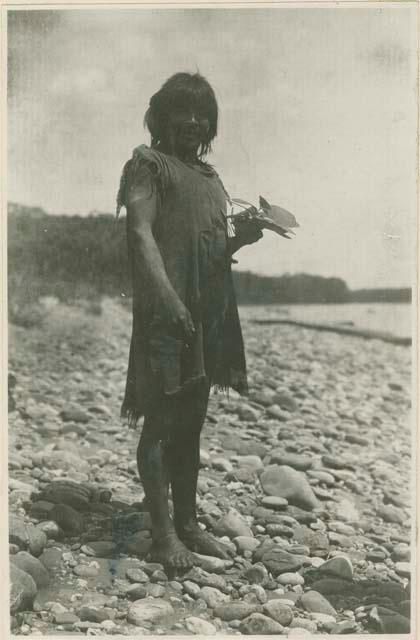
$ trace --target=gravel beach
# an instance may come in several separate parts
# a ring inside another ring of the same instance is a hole
[[[101,635],[193,634],[274,635],[410,633],[411,451],[411,351],[408,347],[282,325],[256,325],[247,309],[241,312],[250,382],[250,397],[241,399],[235,392],[212,394],[202,441],[198,506],[201,526],[219,536],[236,551],[233,562],[197,556],[197,566],[184,576],[167,576],[162,566],[146,561],[150,543],[150,518],[143,505],[144,494],[138,478],[135,456],[139,435],[118,418],[125,382],[131,323],[130,310],[107,298],[101,306],[50,304],[42,324],[28,328],[10,326],[9,421],[9,544],[11,564],[11,624],[14,633],[45,635],[55,633]]]

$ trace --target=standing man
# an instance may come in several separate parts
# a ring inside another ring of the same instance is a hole
[[[218,107],[214,92],[206,79],[199,74],[177,73],[167,80],[159,91],[152,96],[144,119],[151,136],[151,145],[138,147],[124,167],[118,197],[118,212],[122,205],[127,209],[128,248],[133,277],[133,326],[125,397],[121,411],[133,425],[144,415],[144,423],[137,453],[138,467],[152,521],[152,559],[175,571],[188,570],[195,562],[192,552],[229,558],[229,550],[214,537],[200,529],[196,515],[196,495],[200,453],[200,435],[206,414],[210,387],[232,388],[242,394],[248,393],[244,349],[231,272],[232,254],[245,244],[251,244],[263,236],[257,223],[247,221],[236,224],[235,237],[229,237],[226,215],[228,196],[217,173],[204,159],[217,133]],[[168,488],[170,482],[175,516],[170,518],[168,507]]]

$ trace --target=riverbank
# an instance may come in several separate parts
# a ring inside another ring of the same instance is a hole
[[[229,540],[236,553],[232,566],[210,558],[187,576],[173,578],[144,559],[150,544],[150,522],[142,504],[143,492],[137,477],[135,458],[138,435],[120,421],[119,412],[125,381],[131,321],[127,310],[109,300],[103,302],[102,312],[58,305],[51,308],[40,326],[10,328],[10,369],[13,374],[9,431],[11,552],[14,563],[36,578],[34,585],[26,580],[27,602],[14,604],[15,631],[78,634],[92,628],[99,634],[178,633],[295,633],[291,629],[305,629],[311,633],[407,633],[409,624],[411,435],[410,430],[410,348],[286,325],[258,325],[242,310],[251,392],[249,399],[213,394],[203,435],[199,492],[199,512],[202,525]],[[65,479],[78,484],[54,485],[50,482]],[[13,568],[15,584],[26,579]]]

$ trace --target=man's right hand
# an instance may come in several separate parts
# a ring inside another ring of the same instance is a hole
[[[161,296],[158,305],[157,314],[159,319],[166,328],[169,334],[174,336],[182,338],[185,342],[190,343],[195,333],[195,327],[190,314],[188,310],[175,292],[168,292],[163,296]]]

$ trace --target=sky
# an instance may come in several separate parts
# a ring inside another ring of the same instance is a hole
[[[170,75],[179,71],[201,71],[216,91],[220,111],[219,130],[210,158],[231,195],[257,204],[259,195],[293,212],[301,226],[291,242],[267,231],[261,241],[240,251],[237,268],[267,275],[303,272],[344,279],[351,288],[411,286],[415,261],[417,115],[416,58],[416,6],[341,6],[331,7],[118,9],[8,11],[8,199],[55,213],[87,215],[91,211],[112,212],[122,166],[137,145],[151,143],[142,123],[149,99]]]

